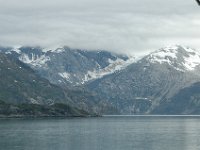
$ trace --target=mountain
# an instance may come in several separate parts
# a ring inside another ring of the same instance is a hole
[[[166,101],[171,101],[173,96],[179,92],[182,89],[190,86],[194,83],[200,81],[200,73],[199,75],[200,67],[200,53],[193,49],[176,45],[177,46],[173,46],[160,49],[145,56],[143,58],[121,70],[110,75],[104,76],[103,78],[87,83],[86,86],[90,91],[96,92],[101,99],[105,99],[111,104],[119,110],[121,114],[148,114],[152,113],[154,109],[159,108],[160,104]]]
[[[175,112],[175,107],[172,107],[172,104],[179,104],[183,102],[182,106],[188,106],[188,98],[180,100],[176,95],[181,95],[183,90],[191,87],[196,83],[200,82],[200,52],[191,48],[175,45],[162,48],[147,55],[137,60],[134,58],[124,55],[116,54],[105,51],[91,51],[76,49],[72,49],[68,47],[63,47],[55,49],[45,49],[38,47],[1,47],[0,51],[10,57],[14,58],[20,62],[29,66],[37,77],[44,78],[64,91],[65,95],[69,100],[71,106],[80,108],[89,112],[108,114],[171,114],[172,111],[177,114],[198,113],[197,109],[194,106],[194,109],[185,107],[179,111]],[[192,95],[193,91],[189,94]]]
[[[41,76],[47,79],[52,83],[58,85],[70,87],[68,86],[79,86],[89,81],[97,79],[121,69],[125,67],[135,60],[124,55],[115,54],[105,51],[89,51],[76,49],[72,49],[68,47],[63,47],[54,49],[54,50],[37,47],[21,47],[17,47],[13,48],[12,47],[4,48],[0,48],[0,51],[9,55],[13,56],[17,58],[24,63],[28,65],[34,70]]]
[[[40,77],[28,66],[17,59],[7,55],[0,53],[0,99],[1,102],[0,107],[0,114],[6,112],[10,114],[19,115],[23,115],[23,112],[32,115],[36,114],[45,115],[59,115],[74,116],[89,115],[86,111],[80,109],[74,106],[73,100],[67,95],[67,91],[57,86],[52,84],[47,80]],[[24,106],[32,109],[26,110]],[[45,113],[49,111],[51,114]]]
[[[171,101],[165,101],[161,102],[159,107],[152,111],[154,112],[151,113],[156,114],[161,114],[161,115],[165,114],[169,114],[183,115],[187,114],[191,115],[200,114],[200,82],[197,82],[188,87],[182,89],[176,94],[172,97]]]

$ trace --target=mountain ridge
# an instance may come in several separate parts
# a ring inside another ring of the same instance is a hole
[[[125,69],[120,72],[114,74],[101,79],[97,81],[92,82],[86,85],[90,90],[97,92],[102,99],[106,99],[114,105],[120,110],[122,114],[148,114],[152,112],[157,106],[158,108],[161,101],[170,101],[173,96],[181,89],[185,87],[189,86],[196,82],[200,81],[199,68],[198,64],[190,70],[186,68],[177,69],[178,64],[182,64],[179,66],[183,67],[184,59],[179,59],[185,57],[186,54],[182,53],[182,51],[185,52],[185,48],[178,46],[169,48],[166,49],[177,52],[178,58],[175,54],[170,57],[164,57],[167,55],[161,56],[156,54],[164,51],[162,49],[154,52],[144,57],[135,63],[131,64]],[[152,57],[154,59],[148,59]],[[160,56],[156,58],[155,56]],[[165,52],[168,54],[168,51]]]
[[[52,83],[59,85],[63,85],[74,86],[83,84],[88,81],[97,79],[114,72],[119,70],[124,67],[130,64],[135,58],[129,58],[128,56],[112,53],[105,51],[89,51],[77,49],[72,49],[68,47],[64,47],[53,50],[44,50],[39,47],[19,47],[17,48],[4,48],[0,49],[2,51],[8,55],[11,55],[16,57],[21,61],[26,64],[27,64],[39,74],[43,77],[47,79]]]
[[[65,88],[74,89],[80,88],[85,90],[90,93],[93,93],[93,97],[90,96],[84,103],[92,104],[87,108],[94,106],[94,110],[100,110],[104,114],[116,113],[125,114],[150,114],[154,112],[154,110],[158,109],[163,102],[170,102],[176,94],[184,88],[190,87],[193,84],[200,81],[200,52],[185,46],[174,45],[162,48],[140,58],[135,58],[131,59],[130,57],[123,55],[118,55],[104,51],[89,51],[77,49],[71,49],[68,47],[59,48],[54,51],[46,50],[45,53],[42,49],[31,47],[24,47],[16,49],[13,52],[10,48],[2,50],[5,54],[16,58],[25,63],[35,71],[39,75],[47,79],[52,83]],[[99,108],[94,105],[102,105]],[[113,109],[114,110],[110,112],[108,108]],[[75,92],[77,97],[79,97],[77,92]],[[75,101],[80,105],[80,101]],[[82,89],[78,92],[82,93]],[[82,107],[86,107],[83,104]]]
[[[0,81],[0,115],[3,116],[86,116],[90,114],[82,109],[78,108],[78,106],[74,106],[72,99],[68,96],[66,91],[57,86],[52,84],[47,80],[42,78],[35,74],[34,70],[33,70],[28,66],[17,59],[4,54],[0,52],[0,76],[1,80]]]

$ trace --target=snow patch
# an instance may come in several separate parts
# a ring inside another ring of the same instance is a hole
[[[20,47],[22,46],[14,46],[13,49],[10,50],[13,51],[19,54],[21,54],[21,52]]]
[[[195,70],[195,69],[199,64],[200,66],[200,52],[197,51],[193,49],[187,47],[179,46],[168,46],[167,48],[161,49],[150,54],[147,58],[151,63],[159,63],[161,64],[166,63],[173,67],[175,69],[179,71],[190,71]],[[175,67],[174,64],[177,64]],[[179,67],[176,67],[177,66]]]
[[[26,55],[28,54],[23,54],[19,57],[19,61],[20,60],[25,63],[28,64],[32,64],[30,65],[37,67],[35,66],[40,67],[45,67],[43,66],[47,63],[46,62],[50,61],[50,57],[44,55],[38,56],[40,55],[36,55],[32,53],[31,56]]]
[[[71,79],[70,78],[70,74],[66,72],[62,72],[64,73],[58,73],[61,77],[67,80]]]
[[[157,62],[161,64],[165,62],[168,63],[170,63],[171,60],[169,59],[177,59],[176,53],[177,54],[178,52],[177,51],[178,47],[176,46],[174,46],[172,47],[169,46],[165,48],[154,52],[150,54],[149,58],[147,59],[151,60],[149,61],[153,63]]]
[[[44,53],[48,52],[57,53],[61,53],[65,51],[65,49],[61,47],[59,48],[55,48],[49,49],[51,48],[46,48],[42,49],[42,52],[46,52]]]
[[[185,69],[189,70],[193,70],[197,67],[196,66],[200,65],[200,54],[199,53],[195,53],[193,56],[193,54],[189,54],[189,57],[184,57],[185,63],[184,61],[183,65],[185,68]]]
[[[39,103],[36,99],[32,98],[29,99],[31,104],[39,104]]]
[[[101,78],[106,75],[108,75],[120,70],[124,69],[125,68],[129,65],[137,61],[136,60],[133,56],[132,58],[130,58],[126,61],[122,59],[118,58],[115,60],[113,60],[109,59],[108,61],[110,64],[106,67],[102,69],[96,70],[88,71],[83,80],[82,83],[83,84],[88,81],[96,79]]]
[[[53,51],[55,53],[61,53],[65,51],[65,49],[63,48],[59,48]]]

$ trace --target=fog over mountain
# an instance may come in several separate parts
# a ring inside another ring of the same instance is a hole
[[[1,22],[0,29],[0,45],[4,46],[25,45],[33,46],[37,45],[45,47],[57,47],[65,45],[75,48],[88,49],[105,49],[116,52],[134,53],[142,53],[172,44],[179,44],[189,46],[199,50],[200,46],[199,41],[200,30],[198,30],[200,24],[199,20],[200,14],[200,10],[195,0],[170,0],[166,1],[154,0],[153,1],[147,0],[140,1],[136,0],[117,0],[113,1],[109,0],[76,0],[72,1],[68,0],[45,0],[41,1],[37,0],[14,0],[0,0],[0,18]]]
[[[76,49],[72,49],[68,47],[62,47],[52,50],[48,50],[37,47],[4,48],[0,46],[0,53],[12,58],[33,69],[35,74],[39,77],[47,79],[51,83],[67,91],[67,96],[75,105],[84,110],[91,112],[106,114],[150,114],[154,113],[159,114],[199,114],[200,111],[198,106],[200,105],[199,97],[200,67],[200,51],[187,47],[178,45],[174,45],[158,49],[140,58],[126,56],[104,51],[91,51]],[[34,95],[34,90],[39,88],[34,88],[30,83],[30,89],[34,89],[30,94]],[[36,102],[41,101],[40,98],[31,96],[29,99],[33,97]],[[10,93],[10,90],[6,91],[6,86],[2,86],[6,92]],[[12,75],[17,75],[21,77],[18,73],[13,72]],[[20,90],[19,94],[27,91]],[[11,82],[18,80],[11,78]],[[58,96],[61,94],[53,94],[53,96]],[[3,66],[7,66],[5,62],[3,62]],[[6,69],[2,69],[4,73],[8,67]],[[44,100],[44,102],[48,102],[48,99]],[[182,108],[177,110],[180,106]],[[43,87],[43,84],[39,85]],[[7,99],[3,101],[8,101]]]
[[[34,77],[46,82],[38,84],[38,88],[33,84],[29,84],[29,81],[37,80],[28,77],[26,70],[22,72],[10,72],[12,78],[6,79],[4,76],[2,82],[6,81],[5,85],[29,85],[28,89],[19,88],[18,94],[23,96],[6,98],[5,96],[10,95],[11,90],[7,90],[7,86],[2,86],[3,91],[2,101],[7,102],[12,102],[18,100],[17,103],[33,100],[42,104],[47,104],[50,98],[55,103],[60,102],[65,103],[69,101],[71,107],[98,114],[150,114],[155,113],[160,114],[191,114],[200,112],[197,106],[200,106],[198,91],[200,79],[200,32],[199,28],[200,24],[200,10],[195,0],[170,0],[166,1],[156,0],[145,0],[141,1],[135,0],[65,0],[45,0],[41,1],[37,0],[0,0],[0,53],[3,57],[16,60],[31,69]],[[27,78],[26,82],[20,82],[15,79],[15,75],[21,77],[20,73]],[[42,95],[41,89],[46,89],[45,85],[49,85],[50,91],[44,92],[45,96],[39,98],[35,95]],[[10,70],[7,71],[7,63],[2,62],[2,73],[8,74]],[[54,89],[54,86],[59,88],[55,91],[63,91],[63,94],[53,94],[50,90]],[[176,111],[174,106],[181,104],[184,108]],[[54,96],[64,95],[57,100]],[[28,93],[24,97],[22,93]],[[54,95],[49,97],[49,93]],[[186,98],[179,101],[182,97]],[[13,88],[15,92],[17,88]]]

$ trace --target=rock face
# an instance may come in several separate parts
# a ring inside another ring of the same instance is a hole
[[[71,49],[67,47],[58,48],[54,50],[49,50],[43,49],[39,47],[20,47],[16,48],[1,48],[1,51],[9,55],[15,56],[17,58],[21,61],[29,65],[33,69],[41,76],[49,80],[51,83],[63,86],[79,86],[91,80],[94,80],[101,77],[114,72],[130,64],[130,59],[126,56],[114,54],[104,51],[90,51],[74,49]]]
[[[48,116],[47,112],[51,112],[53,113],[48,115],[78,116],[82,115],[88,115],[87,111],[83,111],[75,105],[73,101],[67,92],[72,93],[52,84],[47,80],[40,77],[29,67],[18,60],[12,57],[10,57],[4,54],[0,53],[0,99],[1,103],[0,110],[0,114],[6,115],[5,112],[9,114],[18,115],[29,115],[34,115],[33,112],[34,111],[36,115],[43,113]],[[57,107],[61,105],[57,105],[62,103],[62,107]],[[32,110],[26,110],[30,107]]]
[[[184,103],[179,107],[188,105],[188,99],[180,100],[176,95],[182,95],[182,91],[188,87],[192,87],[194,83],[200,82],[200,53],[193,49],[176,45],[163,48],[153,52],[145,56],[140,59],[136,60],[124,55],[113,54],[105,51],[90,51],[74,49],[71,49],[67,47],[58,48],[54,50],[48,50],[37,47],[0,48],[1,52],[26,64],[34,70],[39,76],[47,79],[50,83],[54,84],[69,92],[64,92],[65,97],[69,98],[73,105],[88,111],[106,114],[171,114],[171,112],[178,114],[197,113],[197,109],[195,109],[184,107],[186,109],[175,112],[175,107],[171,107],[174,103],[177,108],[181,101]],[[193,93],[192,90],[190,96]]]
[[[0,54],[0,79],[1,77],[0,84],[0,99],[4,99],[8,102],[13,103],[25,103],[46,104],[51,104],[57,102],[65,102],[66,98],[63,91],[58,87],[54,85],[51,84],[48,80],[38,77],[32,69],[26,65],[20,62],[20,61],[3,54]]]
[[[172,97],[171,101],[165,101],[161,102],[159,107],[155,109],[152,113],[155,114],[161,114],[161,115],[165,114],[169,114],[174,115],[174,114],[179,115],[186,115],[190,114],[191,115],[200,114],[200,84],[199,82],[187,87],[182,89],[176,94]]]
[[[131,64],[125,69],[115,73],[111,75],[105,76],[104,78],[91,82],[86,85],[90,90],[97,92],[99,97],[108,101],[118,109],[123,114],[147,114],[151,113],[154,109],[159,107],[161,102],[166,101],[171,101],[173,96],[179,92],[182,88],[187,87],[200,80],[199,70],[200,58],[200,54],[195,50],[179,46],[175,46],[171,47],[167,47],[154,52],[144,57],[135,63]]]

